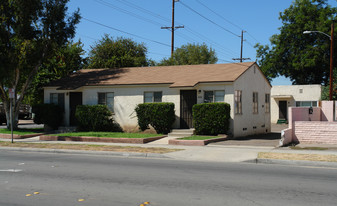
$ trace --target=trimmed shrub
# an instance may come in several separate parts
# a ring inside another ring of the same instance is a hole
[[[138,124],[141,130],[143,131],[149,128],[149,124],[150,125],[155,129],[158,134],[166,134],[170,132],[175,119],[174,103],[142,103],[144,104],[139,104],[135,109],[138,119]]]
[[[53,104],[39,104],[32,107],[32,111],[35,115],[33,121],[34,119],[34,123],[39,124],[43,124],[47,125],[53,129],[57,129],[62,123],[63,119],[64,111],[60,106]]]
[[[229,128],[230,110],[230,105],[226,103],[201,103],[203,104],[198,104],[194,105],[192,109],[193,113],[193,118],[194,122],[193,122],[196,134],[199,135],[214,135],[223,134],[227,133],[227,132]]]
[[[78,122],[78,131],[114,131],[114,125],[111,112],[106,105],[78,105],[76,108],[75,116]]]

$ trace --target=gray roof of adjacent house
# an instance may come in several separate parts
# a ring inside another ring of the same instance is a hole
[[[168,84],[172,87],[192,87],[200,83],[225,82],[233,82],[243,74],[243,73],[256,63],[254,62],[245,62],[243,63],[217,64],[191,65],[168,66],[146,67],[136,67],[113,69],[82,69],[67,77],[52,82],[46,87],[58,87],[59,90],[72,90],[84,86],[102,86],[125,85],[137,85],[160,84]]]

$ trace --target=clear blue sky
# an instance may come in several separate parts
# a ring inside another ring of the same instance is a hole
[[[291,5],[292,0],[181,0],[175,3],[175,26],[184,25],[185,28],[175,30],[175,48],[188,43],[205,43],[216,51],[220,63],[236,62],[231,58],[239,58],[241,41],[240,36],[242,30],[248,31],[244,34],[243,57],[250,58],[252,62],[256,60],[256,50],[253,46],[257,43],[264,44],[269,44],[269,40],[272,35],[279,33],[278,28],[282,26],[282,22],[278,19],[279,13],[283,11]],[[170,56],[171,34],[169,30],[161,29],[162,26],[171,26],[172,8],[172,0],[70,0],[69,5],[69,11],[73,12],[76,8],[80,8],[80,13],[83,18],[77,27],[75,41],[81,39],[87,54],[91,47],[106,34],[115,37],[125,37],[130,38],[139,43],[144,43],[148,50],[147,57],[157,61]],[[292,84],[288,79],[281,77],[273,80],[271,85],[281,85]],[[337,6],[336,0],[329,0],[329,4],[335,7]]]

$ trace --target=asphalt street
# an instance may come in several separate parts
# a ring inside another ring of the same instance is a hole
[[[244,163],[218,163],[196,162],[162,159],[122,158],[106,156],[63,154],[55,154],[39,152],[0,151],[0,206],[9,206],[20,205],[24,206],[88,205],[100,205],[135,206],[148,201],[152,205],[168,206],[173,205],[182,205],[186,206],[193,205],[282,205],[336,205],[337,199],[337,170],[332,168],[324,168],[254,164]]]

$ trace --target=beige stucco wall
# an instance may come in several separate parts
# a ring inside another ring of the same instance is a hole
[[[319,101],[321,98],[321,85],[283,85],[281,86],[273,86],[271,90],[271,121],[272,123],[276,123],[279,118],[279,101],[287,101],[287,104],[288,108],[291,107],[296,107],[296,101]],[[300,90],[302,90],[302,93],[300,93]],[[283,96],[288,96],[286,97],[281,97]]]
[[[270,94],[271,87],[258,67],[255,65],[249,69],[235,81],[233,90],[241,90],[242,92],[242,114],[236,114],[234,117],[234,106],[233,104],[232,110],[232,114],[234,118],[234,136],[244,136],[256,134],[267,133],[271,131],[270,118],[270,112],[268,113],[265,112],[265,94]],[[253,114],[253,92],[258,92],[258,114]],[[234,95],[232,100],[234,103]]]
[[[162,97],[162,102],[171,102],[175,104],[175,109],[176,115],[178,118],[180,109],[179,99],[179,95],[180,91],[177,89],[169,89],[167,85],[165,86],[127,86],[96,87],[85,87],[83,94],[83,104],[88,105],[93,105],[97,104],[98,100],[98,92],[114,92],[114,120],[122,126],[126,130],[130,131],[134,131],[138,129],[137,119],[136,114],[134,110],[138,104],[144,103],[144,92],[152,92],[161,91],[163,96]],[[174,128],[179,126],[179,119],[177,118],[174,124]]]

